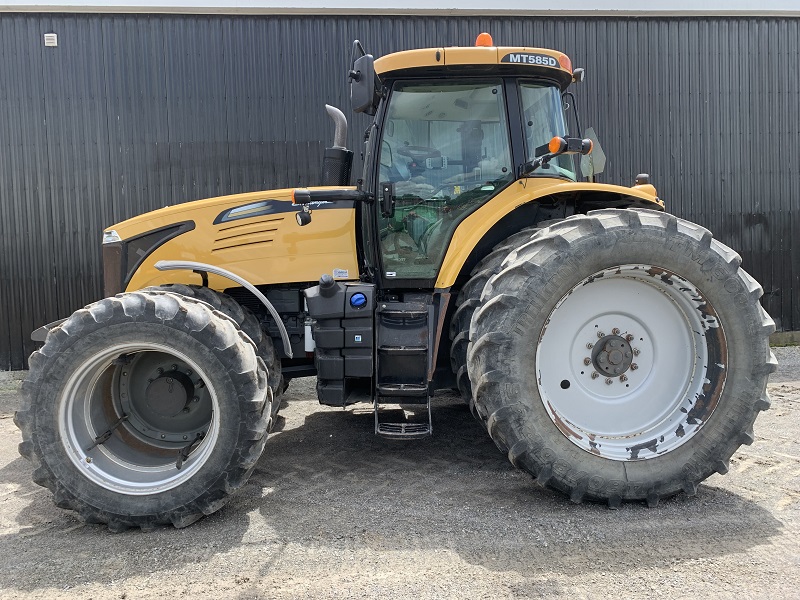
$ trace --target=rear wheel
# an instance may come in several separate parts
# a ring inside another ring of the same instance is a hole
[[[499,271],[504,260],[511,251],[529,241],[541,228],[537,226],[524,229],[505,239],[477,264],[470,274],[470,278],[459,293],[456,302],[456,310],[451,321],[450,328],[451,349],[450,353],[451,367],[456,377],[458,389],[463,399],[473,410],[472,393],[467,368],[467,352],[469,341],[470,324],[473,314],[480,305],[481,294],[487,281]]]
[[[271,398],[264,365],[251,342],[230,319],[201,302],[173,294],[138,292],[105,299],[78,311],[48,335],[44,348],[31,354],[29,375],[23,386],[23,406],[14,416],[24,438],[19,452],[35,464],[34,481],[52,490],[56,505],[77,511],[87,522],[106,523],[112,530],[170,524],[181,527],[219,509],[249,476],[263,450],[268,419],[263,413]]]
[[[473,318],[468,362],[476,409],[495,441],[514,464],[532,473],[541,484],[563,490],[577,503],[585,498],[606,501],[614,507],[623,500],[646,499],[650,504],[683,490],[692,495],[698,483],[715,472],[726,473],[729,458],[741,444],[753,442],[752,426],[758,411],[769,407],[765,383],[775,364],[767,340],[775,325],[759,304],[762,288],[740,268],[739,255],[713,239],[706,229],[660,212],[633,210],[602,210],[568,219],[543,231],[535,240],[509,255],[502,270],[485,285],[479,309]]]

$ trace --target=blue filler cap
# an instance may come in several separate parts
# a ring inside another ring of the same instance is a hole
[[[353,294],[350,299],[350,303],[351,307],[356,308],[361,308],[365,306],[367,302],[367,299],[364,293],[356,292],[358,293]]]

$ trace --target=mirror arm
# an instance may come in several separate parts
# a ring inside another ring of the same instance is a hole
[[[573,92],[569,91],[562,94],[562,98],[568,97],[571,99],[573,111],[574,112],[577,129],[578,134],[580,135],[582,131],[577,103]]]
[[[593,146],[591,140],[578,138],[564,138],[554,137],[548,145],[539,148],[553,148],[552,144],[557,143],[558,150],[554,152],[549,152],[530,161],[522,165],[519,170],[519,177],[525,177],[541,167],[545,166],[554,158],[561,155],[570,155],[575,154],[586,155],[591,153]]]

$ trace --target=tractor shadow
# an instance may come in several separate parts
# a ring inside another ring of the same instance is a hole
[[[272,437],[249,485],[270,491],[271,502],[261,507],[264,518],[272,523],[277,534],[290,542],[346,550],[366,547],[376,552],[446,548],[472,564],[499,571],[512,570],[527,575],[554,572],[622,571],[746,551],[780,533],[783,524],[764,508],[728,490],[707,484],[699,486],[697,497],[677,496],[650,510],[642,503],[625,503],[618,511],[593,503],[575,505],[559,493],[539,487],[530,476],[514,468],[499,451],[456,394],[437,395],[433,405],[434,437],[415,441],[388,440],[375,436],[372,408],[316,410]]]
[[[594,504],[574,505],[559,494],[538,487],[530,477],[512,467],[454,393],[434,399],[434,437],[410,442],[386,440],[373,435],[374,417],[369,407],[345,410],[320,407],[313,398],[313,385],[297,380],[287,393],[289,403],[250,481],[218,512],[181,531],[166,527],[147,533],[135,530],[113,535],[104,526],[83,524],[73,513],[55,508],[49,492],[31,482],[31,464],[20,458],[11,459],[0,471],[0,589],[33,590],[97,583],[112,585],[152,574],[153,578],[172,576],[187,564],[200,569],[215,557],[234,566],[237,561],[268,574],[287,546],[322,553],[367,549],[375,554],[402,551],[444,550],[455,554],[468,563],[495,571],[515,571],[526,578],[554,572],[619,572],[747,551],[780,533],[781,523],[766,509],[723,488],[703,484],[695,498],[679,496],[651,510],[640,504],[626,504],[616,511]],[[18,433],[8,419],[0,421],[6,438]],[[3,451],[11,457],[12,442],[6,442]]]

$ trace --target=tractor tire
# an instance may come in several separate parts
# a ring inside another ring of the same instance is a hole
[[[273,396],[270,414],[271,418],[269,428],[270,433],[275,424],[287,385],[281,373],[281,363],[275,350],[272,339],[263,329],[255,314],[228,295],[203,286],[178,284],[169,284],[145,288],[144,291],[176,293],[189,298],[194,298],[205,302],[235,321],[241,330],[250,337],[256,347],[258,356],[262,358],[267,368],[269,374],[268,379]]]
[[[541,232],[535,240],[510,253],[501,271],[487,282],[471,324],[468,366],[476,410],[495,442],[514,464],[534,476],[538,483],[563,491],[576,503],[585,499],[606,502],[614,509],[624,500],[646,500],[649,506],[680,492],[694,495],[698,484],[713,473],[727,473],[729,459],[741,444],[753,443],[753,424],[758,412],[770,407],[765,384],[777,365],[767,340],[775,325],[760,305],[761,286],[740,267],[741,258],[699,226],[658,211],[608,209],[571,217]]]
[[[107,298],[75,312],[64,323],[50,331],[43,347],[30,356],[30,372],[22,387],[23,403],[14,418],[23,435],[18,451],[35,465],[33,481],[52,490],[55,505],[75,511],[88,523],[106,523],[113,532],[137,526],[147,530],[166,523],[182,528],[222,507],[233,493],[245,483],[264,449],[271,393],[263,360],[257,356],[254,344],[229,317],[200,301],[169,293],[135,292]]]
[[[456,310],[451,320],[449,333],[451,342],[450,357],[452,371],[456,376],[457,386],[463,400],[468,404],[476,417],[467,367],[467,352],[471,319],[473,314],[480,305],[483,288],[489,279],[500,271],[502,263],[511,251],[525,244],[542,229],[556,221],[550,221],[523,229],[504,240],[493,248],[491,252],[482,259],[470,273],[470,278],[458,294],[456,301]]]

